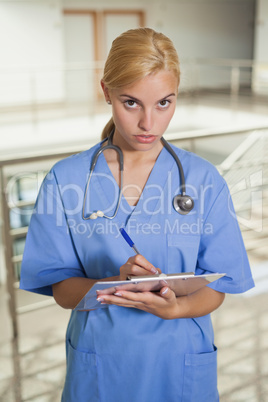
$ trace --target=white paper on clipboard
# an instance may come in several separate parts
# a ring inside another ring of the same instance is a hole
[[[164,274],[150,276],[136,277],[132,277],[131,280],[122,281],[96,282],[83,298],[74,309],[79,311],[96,309],[99,308],[107,307],[107,305],[103,305],[96,300],[97,296],[96,291],[100,291],[97,295],[106,294],[114,294],[116,291],[125,290],[136,292],[152,291],[155,292],[159,291],[162,287],[167,286],[175,292],[176,296],[182,296],[190,294],[224,276],[225,274],[216,273],[204,275],[195,275],[191,272],[185,273],[162,275]]]

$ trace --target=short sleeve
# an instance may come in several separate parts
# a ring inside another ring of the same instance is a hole
[[[230,194],[225,182],[222,188],[211,207],[205,220],[204,225],[206,232],[202,233],[196,272],[198,274],[217,272],[226,274],[224,277],[216,281],[209,286],[220,292],[229,293],[241,293],[248,290],[254,286],[248,259],[241,233],[236,216]]]
[[[59,282],[70,277],[85,277],[85,273],[76,251],[68,226],[59,189],[53,169],[45,178],[40,190],[31,219],[27,235],[22,263],[21,272],[20,288],[26,290],[46,295],[52,295],[52,284]]]

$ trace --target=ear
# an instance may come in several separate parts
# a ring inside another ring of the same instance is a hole
[[[101,85],[104,95],[106,102],[110,102],[110,97],[109,90],[102,80],[100,81]]]

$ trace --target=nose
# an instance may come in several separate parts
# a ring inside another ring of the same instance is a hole
[[[143,131],[150,132],[153,126],[153,114],[151,110],[142,110],[141,113],[139,123],[139,128],[143,130]]]

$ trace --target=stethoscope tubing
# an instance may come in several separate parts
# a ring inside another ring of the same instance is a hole
[[[113,132],[108,138],[108,144],[105,146],[100,148],[95,154],[92,161],[90,169],[89,177],[87,183],[83,202],[82,217],[85,220],[94,219],[98,217],[104,217],[111,220],[114,219],[117,214],[121,201],[123,189],[123,174],[124,166],[123,155],[122,151],[119,147],[111,144]],[[119,192],[118,201],[115,210],[114,215],[110,216],[104,214],[98,215],[99,210],[97,213],[93,213],[85,217],[85,212],[86,200],[88,192],[89,187],[93,173],[99,157],[103,152],[108,149],[113,149],[118,153],[119,157],[120,180]]]
[[[175,160],[178,167],[179,172],[180,176],[181,190],[181,194],[184,196],[186,193],[186,188],[184,171],[181,163],[180,160],[177,155],[167,141],[162,137],[161,136],[161,141],[166,149],[172,156]]]
[[[84,220],[95,219],[99,217],[103,217],[110,220],[114,219],[118,212],[122,197],[123,189],[123,174],[124,166],[123,153],[121,149],[117,146],[112,144],[112,139],[114,131],[112,131],[108,138],[108,143],[107,145],[98,149],[93,158],[90,168],[89,177],[86,186],[83,203],[82,213],[82,217]],[[106,215],[101,211],[94,212],[87,216],[85,214],[86,201],[90,183],[96,165],[99,157],[103,152],[108,149],[113,149],[118,153],[119,157],[120,180],[118,200],[113,216]],[[186,188],[184,171],[180,160],[168,142],[161,136],[161,141],[163,145],[166,149],[171,155],[174,159],[177,165],[179,171],[181,188],[181,194],[173,197],[179,199],[179,202],[184,201],[191,201],[190,208],[184,210],[184,208],[179,206],[176,207],[173,202],[174,207],[178,212],[182,214],[186,214],[190,212],[194,205],[193,201],[190,196],[186,196]],[[106,139],[102,142],[105,142],[107,139]]]

